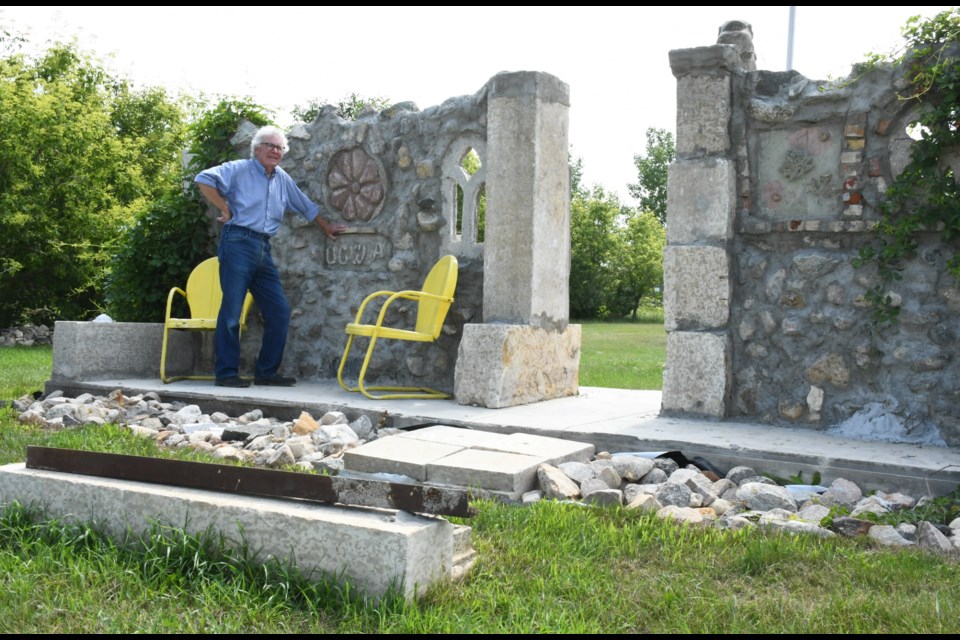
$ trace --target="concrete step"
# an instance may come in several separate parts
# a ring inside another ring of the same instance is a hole
[[[119,540],[129,532],[147,533],[155,522],[181,529],[195,535],[211,530],[222,534],[233,544],[247,543],[257,559],[275,558],[293,563],[306,576],[341,576],[355,588],[377,598],[397,586],[408,600],[424,593],[435,582],[463,577],[472,565],[469,526],[455,526],[443,518],[400,511],[247,496],[27,468],[23,462],[0,467],[0,507],[16,502],[43,510],[47,517],[78,523],[92,523]]]
[[[468,574],[476,560],[477,555],[475,550],[472,545],[472,528],[465,525],[454,525],[453,544],[453,568],[451,574],[452,579],[456,580],[461,579]]]

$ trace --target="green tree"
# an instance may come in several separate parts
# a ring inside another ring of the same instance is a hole
[[[485,189],[481,189],[478,195],[477,210],[477,242],[483,242],[485,233]],[[464,171],[471,176],[475,175],[481,168],[481,160],[475,149],[470,149],[463,158],[460,164]],[[458,233],[462,233],[463,200],[464,194],[462,188],[458,185],[456,191],[457,204],[456,213],[456,228]]]
[[[135,92],[127,82],[111,75],[95,60],[72,45],[55,44],[34,59],[18,52],[22,39],[3,30],[4,57],[0,60],[0,326],[89,316],[101,306],[104,269],[121,230],[139,208],[160,192],[159,184],[178,171],[182,142],[178,107],[161,91]]]
[[[175,286],[183,287],[192,268],[204,259],[214,255],[209,221],[201,204],[186,195],[178,183],[173,183],[165,194],[148,204],[123,231],[123,238],[111,260],[106,285],[105,300],[107,313],[116,321],[135,322],[163,322],[168,291]],[[181,305],[183,297],[175,297],[174,304]],[[176,309],[182,317],[185,310],[178,306]]]
[[[636,319],[638,308],[642,299],[654,293],[655,289],[662,285],[663,275],[662,260],[665,243],[665,229],[652,212],[637,211],[626,217],[626,224],[618,228],[615,234],[618,245],[614,271],[615,286],[608,293],[607,306],[613,315],[620,317],[628,315]]]
[[[601,186],[595,186],[590,193],[579,192],[571,198],[571,268],[569,288],[571,318],[590,319],[606,316],[608,312],[605,306],[606,292],[613,282],[611,267],[617,248],[615,233],[617,218],[620,212],[620,204],[615,194],[607,194]]]
[[[166,192],[170,185],[180,179],[182,168],[181,155],[186,135],[185,112],[180,100],[172,97],[162,88],[151,88],[135,90],[124,81],[122,92],[118,95],[111,115],[111,119],[133,169],[139,172],[143,190],[152,198],[157,197]]]
[[[634,155],[634,162],[638,172],[638,183],[627,185],[631,196],[639,200],[641,210],[651,211],[662,224],[666,225],[667,205],[667,185],[668,169],[676,154],[673,134],[663,129],[648,128],[646,132],[646,156]]]
[[[570,188],[571,198],[578,196],[582,197],[587,195],[582,186],[583,162],[582,157],[578,157],[574,160],[571,151],[568,155],[568,161],[570,168]]]
[[[336,103],[332,103],[320,98],[309,99],[306,105],[295,105],[290,113],[296,121],[308,123],[315,121],[325,107],[334,107],[336,115],[346,120],[355,121],[368,107],[380,112],[391,105],[391,101],[384,97],[364,98],[352,92],[349,96],[343,98]]]

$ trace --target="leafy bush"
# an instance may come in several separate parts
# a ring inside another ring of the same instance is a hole
[[[207,207],[191,178],[201,170],[242,156],[230,141],[245,120],[261,127],[270,121],[264,108],[247,100],[223,98],[213,106],[197,108],[195,119],[188,127],[191,157],[184,180],[188,187],[182,188],[179,174],[163,195],[140,211],[131,224],[125,228],[106,277],[106,300],[108,313],[116,321],[163,322],[168,291],[174,286],[183,287],[192,269],[202,260],[215,255],[212,219],[206,215]],[[182,305],[182,298],[177,298],[176,305]]]
[[[115,321],[134,322],[163,322],[167,294],[172,286],[183,287],[194,266],[214,253],[209,221],[199,201],[186,197],[179,188],[169,192],[147,207],[124,232],[122,241],[111,261],[112,268],[106,278],[106,300],[107,312]],[[181,314],[186,310],[178,309]]]
[[[271,124],[271,114],[263,107],[255,103],[249,98],[238,98],[222,97],[212,105],[201,102],[195,107],[193,118],[188,131],[190,141],[188,150],[191,156],[187,166],[187,179],[191,181],[196,174],[204,169],[246,156],[246,153],[238,153],[230,141],[245,120],[258,127]]]
[[[320,98],[312,98],[304,105],[295,105],[290,113],[297,122],[310,123],[317,119],[325,107],[330,107],[340,117],[346,120],[355,121],[367,109],[381,111],[391,106],[390,99],[383,97],[365,98],[355,93],[351,93],[334,104]]]

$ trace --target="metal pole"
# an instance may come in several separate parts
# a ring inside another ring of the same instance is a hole
[[[790,6],[789,9],[788,34],[787,51],[786,70],[789,71],[793,69],[793,58],[794,38],[795,24],[796,6]]]

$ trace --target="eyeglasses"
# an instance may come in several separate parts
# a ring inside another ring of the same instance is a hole
[[[278,151],[276,152],[284,153],[285,149],[284,146],[274,144],[272,143],[264,142],[260,145],[266,147],[271,150]]]

